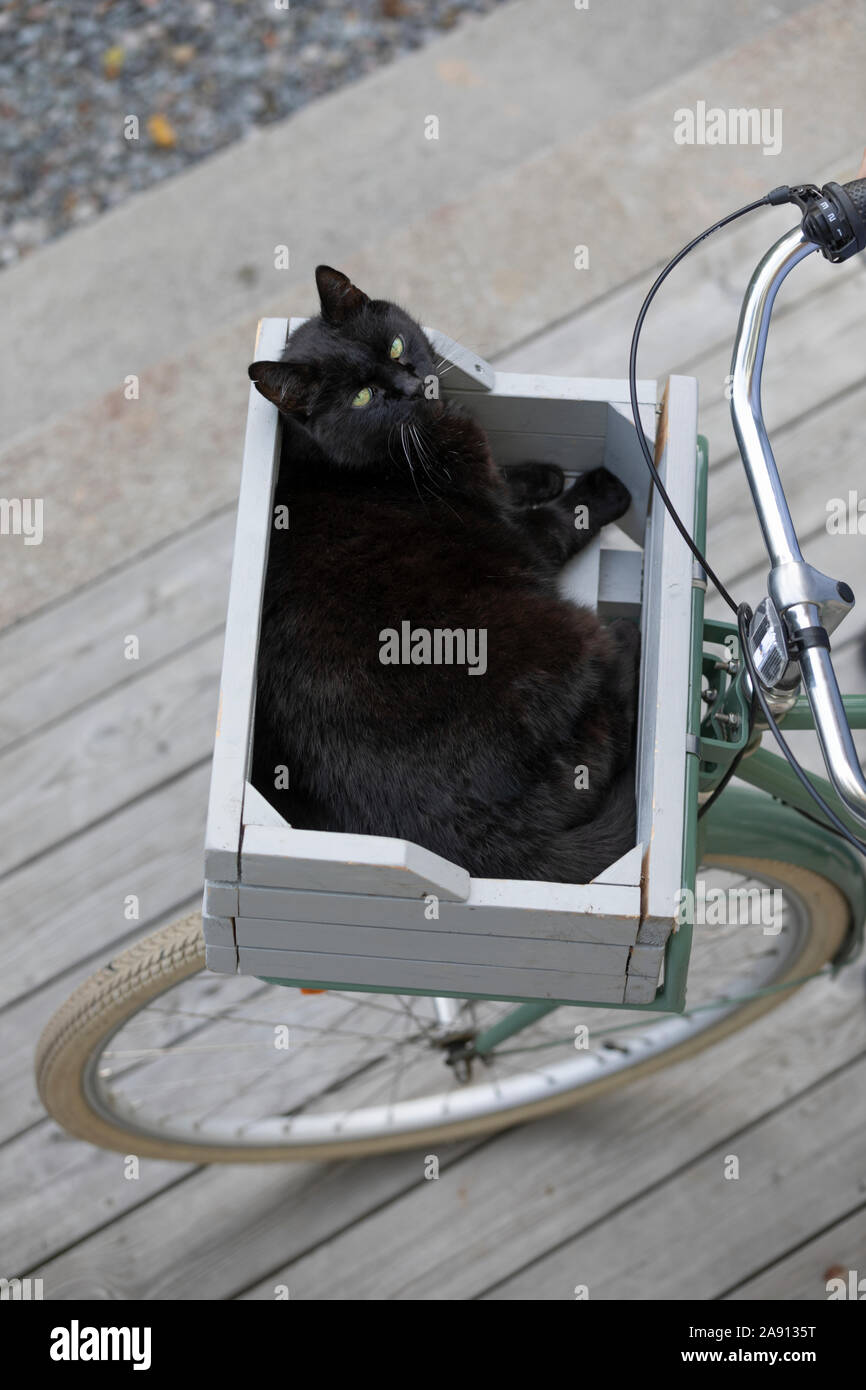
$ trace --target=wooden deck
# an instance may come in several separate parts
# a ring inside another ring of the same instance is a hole
[[[233,527],[233,510],[225,507],[68,596],[0,634],[0,861],[4,968],[0,977],[0,1162],[2,1275],[40,1275],[50,1298],[271,1299],[278,1283],[305,1299],[570,1299],[578,1282],[606,1299],[823,1299],[827,1267],[863,1268],[866,1227],[862,1129],[857,1111],[866,1078],[866,1022],[862,962],[812,984],[771,1016],[699,1057],[608,1097],[498,1137],[449,1147],[437,1183],[425,1183],[418,1152],[350,1164],[207,1168],[143,1161],[138,1181],[124,1180],[122,1158],[69,1139],[43,1113],[34,1090],[31,1055],[42,1024],[72,989],[119,946],[198,905],[203,825]],[[863,590],[865,537],[827,535],[826,502],[863,485],[866,408],[865,266],[831,268],[816,260],[794,275],[780,300],[766,375],[766,414],[807,558]],[[739,296],[768,232],[757,223],[728,234],[713,257],[680,267],[647,327],[643,374],[656,368],[698,375],[712,462],[709,556],[737,595],[759,599],[765,562],[733,441],[724,392]],[[500,358],[509,368],[621,376],[633,316],[651,276],[644,274]],[[838,674],[847,690],[864,691],[866,610],[857,609],[833,642]],[[725,1154],[740,1157],[740,1182],[721,1180]],[[130,928],[123,901],[132,892],[140,898],[142,919]],[[140,659],[123,657],[127,633],[140,637]],[[811,736],[799,735],[796,747],[817,768]]]

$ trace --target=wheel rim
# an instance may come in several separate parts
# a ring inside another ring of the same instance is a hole
[[[696,927],[687,1015],[671,1015],[563,1007],[507,1042],[486,1062],[475,1061],[469,1082],[458,1084],[433,1040],[437,1022],[431,998],[332,992],[315,996],[232,976],[233,1002],[209,1013],[210,1001],[226,992],[216,977],[200,974],[164,992],[104,1040],[86,1065],[82,1083],[91,1109],[109,1123],[149,1139],[216,1148],[273,1149],[338,1148],[464,1126],[476,1126],[570,1096],[649,1063],[713,1030],[743,1007],[742,998],[789,977],[809,934],[809,912],[799,892],[774,875],[715,868],[703,876],[718,886],[782,888],[784,911],[778,934],[768,937],[760,926]],[[485,1028],[513,1005],[462,1001],[459,1022]],[[588,1028],[588,1047],[575,1050],[575,1027]]]

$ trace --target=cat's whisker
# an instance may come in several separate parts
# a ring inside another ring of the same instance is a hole
[[[421,441],[420,427],[413,423],[409,428],[417,448],[419,460],[424,468],[427,476],[433,484],[438,484],[438,480],[432,471],[427,461],[428,457],[432,464],[434,459],[429,454],[425,455],[425,451]],[[465,521],[440,490],[436,487],[427,489],[435,499],[441,502],[465,525]]]
[[[399,427],[401,441],[404,453],[416,491],[423,506],[427,511],[421,492],[412,462],[406,440],[405,432],[406,428],[405,424],[401,423]]]

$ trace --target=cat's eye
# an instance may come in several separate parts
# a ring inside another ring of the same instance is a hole
[[[365,386],[358,391],[351,403],[353,407],[363,407],[370,403],[373,394],[371,387]]]
[[[405,345],[402,337],[398,335],[394,339],[390,348],[390,357],[395,360],[401,357],[405,349]]]

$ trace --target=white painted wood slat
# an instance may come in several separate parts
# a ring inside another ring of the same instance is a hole
[[[278,462],[279,433],[277,408],[265,399],[251,382],[222,671],[205,844],[205,877],[227,882],[238,874],[243,796],[248,760],[259,626],[271,527],[271,506]],[[279,358],[286,341],[287,321],[283,319],[262,319],[253,360]]]
[[[406,931],[438,929],[447,932],[464,931],[469,935],[526,937],[542,941],[578,941],[627,947],[635,943],[640,919],[640,890],[636,884],[595,882],[588,885],[538,884],[534,882],[472,879],[469,897],[463,903],[440,898],[436,907],[437,916],[431,919],[425,899],[355,893],[335,893],[240,885],[237,895],[239,915],[290,924],[299,921],[393,927]],[[628,873],[635,860],[627,860],[621,874]]]
[[[513,966],[516,973],[523,969],[561,970],[592,975],[625,976],[629,948],[623,945],[569,941],[438,930],[429,930],[298,921],[288,922],[239,916],[236,921],[237,946],[326,954],[386,957],[410,962],[420,960],[453,964]],[[212,930],[214,944],[229,945],[234,940],[231,924],[220,921]],[[440,925],[431,921],[427,927]]]
[[[433,995],[450,994],[460,997],[475,995],[498,999],[544,999],[570,1001],[588,994],[594,1002],[609,1004],[622,1002],[625,984],[623,975],[587,975],[581,971],[527,969],[461,962],[453,963],[375,957],[375,989],[416,990]],[[240,946],[238,950],[239,970],[243,974],[332,985],[359,985],[370,988],[372,963],[369,957]]]

